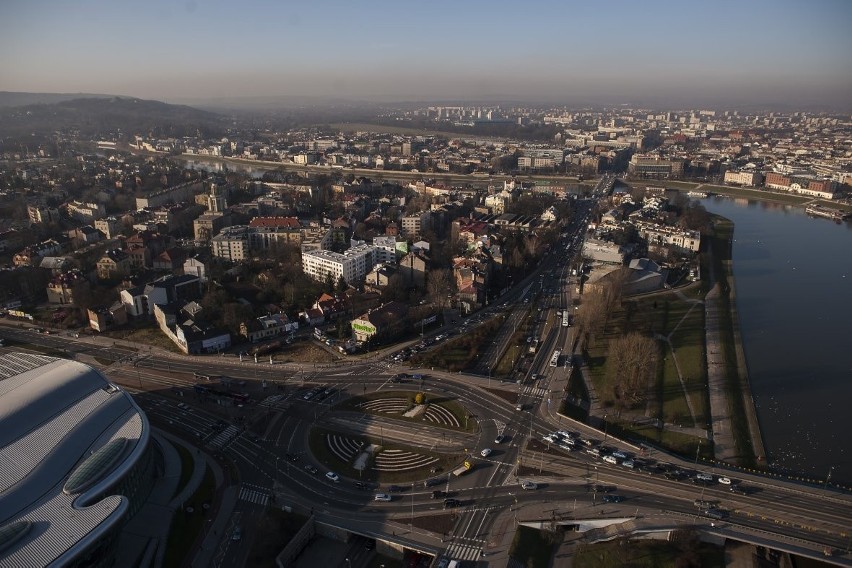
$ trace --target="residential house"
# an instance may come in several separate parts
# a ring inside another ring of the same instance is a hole
[[[185,257],[185,253],[182,248],[172,247],[163,252],[154,259],[153,264],[153,269],[157,271],[165,271],[174,273],[183,265]]]
[[[73,269],[53,276],[48,283],[46,292],[47,294],[48,303],[55,304],[70,304],[74,303],[73,290],[77,285],[85,280],[83,275],[78,269]]]
[[[201,283],[206,283],[208,280],[208,276],[210,268],[209,261],[202,255],[196,255],[186,259],[183,264],[183,274],[190,274],[198,277]]]
[[[98,278],[102,280],[107,280],[124,276],[131,272],[131,261],[127,252],[119,249],[112,249],[105,252],[103,256],[97,261],[96,270]]]
[[[126,324],[128,320],[126,307],[122,302],[118,301],[108,306],[88,309],[87,311],[90,328],[96,331],[101,332]]]
[[[408,305],[393,300],[369,311],[352,320],[351,325],[355,339],[359,342],[376,341],[383,341],[401,335],[405,330],[408,324]]]

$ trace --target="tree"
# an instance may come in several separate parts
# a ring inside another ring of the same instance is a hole
[[[346,281],[343,277],[344,276],[340,276],[337,281],[336,290],[337,294],[343,294],[348,288],[349,287]]]
[[[648,391],[649,382],[655,373],[658,354],[658,347],[656,342],[651,338],[636,332],[630,332],[614,340],[610,345],[608,365],[608,370],[617,377],[614,393],[618,404],[623,407],[629,407],[643,402]]]
[[[429,271],[426,284],[427,288],[427,293],[433,303],[440,309],[447,305],[448,296],[451,294],[453,282],[447,269],[435,269]]]

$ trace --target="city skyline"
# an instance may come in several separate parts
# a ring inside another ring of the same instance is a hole
[[[852,4],[831,0],[814,3],[782,2],[717,2],[705,4],[613,2],[602,8],[585,3],[431,3],[417,6],[371,5],[325,2],[293,6],[255,1],[239,8],[223,2],[186,2],[174,5],[160,0],[143,4],[108,3],[13,2],[0,9],[0,44],[8,56],[0,65],[0,90],[34,92],[83,92],[133,96],[182,103],[224,100],[238,103],[260,98],[303,97],[374,101],[411,100],[509,100],[563,104],[751,105],[847,109],[852,96],[852,39],[844,29],[852,19]]]

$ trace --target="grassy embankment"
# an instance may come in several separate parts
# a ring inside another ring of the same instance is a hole
[[[731,253],[734,225],[729,220],[719,217],[714,217],[714,233],[710,236],[709,245],[712,249],[712,253],[707,259],[712,265],[706,266],[715,274],[720,287],[719,306],[720,337],[721,347],[725,362],[726,388],[732,423],[732,431],[740,465],[750,467],[755,466],[755,457],[751,441],[751,435],[743,396],[747,385],[742,383],[748,379],[740,375],[737,359],[737,347],[734,326],[738,324],[736,320],[736,307],[730,296],[732,275]],[[709,277],[711,271],[702,268],[702,272]],[[705,288],[711,283],[705,282]]]
[[[558,531],[551,533],[523,526],[518,526],[509,551],[509,556],[522,566],[533,568],[546,568],[550,565],[550,561],[556,544],[562,540],[562,533]]]
[[[501,316],[493,319],[456,338],[449,340],[432,350],[425,353],[415,355],[410,361],[413,366],[428,367],[433,367],[455,372],[470,368],[485,349],[502,324],[506,316]]]
[[[635,568],[674,568],[678,566],[699,566],[703,568],[719,568],[725,565],[725,548],[705,543],[696,543],[688,547],[680,546],[676,543],[652,540],[632,540],[618,539],[612,541],[580,546],[574,556],[573,563],[574,568],[608,568],[614,566],[629,566]]]
[[[207,513],[201,505],[205,503],[212,503],[215,492],[215,480],[211,469],[207,467],[201,484],[183,508],[175,512],[169,531],[169,535],[164,556],[164,566],[179,566],[184,563],[185,555],[193,548],[189,545],[198,538],[204,527]],[[187,508],[193,508],[192,512],[188,512]]]
[[[272,568],[276,567],[275,558],[286,546],[304,525],[307,520],[306,516],[295,513],[288,513],[274,507],[266,507],[262,517],[254,526],[253,544],[245,565],[255,567]]]

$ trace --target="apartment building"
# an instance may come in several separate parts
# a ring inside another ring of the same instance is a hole
[[[763,182],[763,175],[761,172],[753,171],[725,171],[724,183],[753,187],[760,186]]]
[[[401,222],[403,235],[410,237],[413,237],[422,235],[424,231],[430,229],[430,221],[431,215],[429,211],[423,211],[425,212],[415,213],[402,217]]]
[[[367,273],[372,270],[376,262],[376,248],[372,245],[363,244],[349,249],[342,253],[335,252],[328,250],[314,250],[303,252],[302,259],[302,267],[305,274],[318,281],[324,281],[329,274],[335,282],[342,277],[349,284],[360,282],[364,280]]]
[[[249,235],[250,231],[248,226],[242,225],[236,225],[238,226],[227,227],[211,239],[211,246],[213,256],[235,262],[244,260],[248,258],[250,245]]]
[[[628,166],[629,173],[638,175],[661,176],[680,176],[683,172],[683,160],[679,159],[664,159],[654,156],[635,154],[631,159]]]

